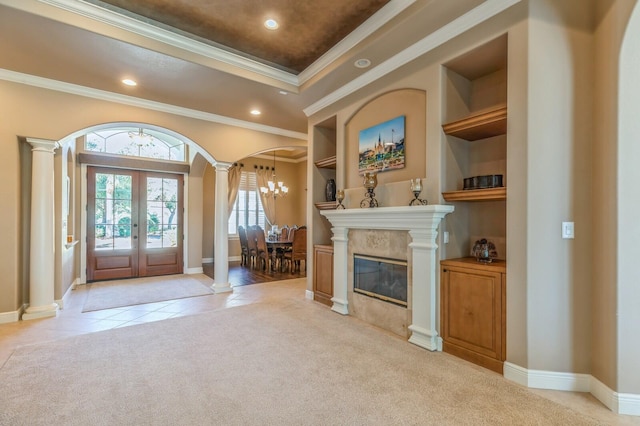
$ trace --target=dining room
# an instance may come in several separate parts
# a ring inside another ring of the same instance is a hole
[[[306,243],[307,153],[306,148],[281,148],[240,159],[229,169],[229,220],[227,229],[228,237],[229,278],[230,285],[242,285],[286,279],[306,277]],[[202,263],[204,273],[213,277],[215,229],[214,225],[216,176],[214,167],[207,165],[203,175],[203,230]],[[252,234],[252,245],[262,244],[260,248],[254,247],[251,252],[241,241],[250,230]],[[295,252],[293,247],[296,230],[298,234]]]

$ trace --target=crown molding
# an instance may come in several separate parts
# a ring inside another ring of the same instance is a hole
[[[284,157],[277,156],[275,157],[276,161],[290,163],[300,163],[307,160],[307,156],[302,157],[293,159]],[[274,161],[274,157],[263,154],[259,154],[257,155],[252,155],[251,158],[256,158]]]
[[[0,68],[0,80],[4,80],[36,87],[106,101],[162,112],[185,117],[257,131],[307,141],[307,134],[251,122],[206,112],[148,100],[101,90],[59,81],[3,69]]]
[[[431,51],[473,27],[491,18],[522,0],[486,0],[485,2],[454,20],[375,67],[333,92],[307,107],[303,111],[308,117],[316,113],[358,90],[375,81],[413,60]]]
[[[115,12],[96,5],[79,0],[37,0],[40,2],[123,30],[211,59],[297,87],[299,86],[298,76],[275,68],[193,39],[158,27],[150,24]]]
[[[373,33],[389,21],[417,1],[415,0],[395,0],[388,3],[347,36],[329,50],[298,75],[299,85],[304,84],[321,71]]]

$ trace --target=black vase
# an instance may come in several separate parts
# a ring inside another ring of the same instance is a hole
[[[326,186],[326,191],[325,195],[326,199],[327,202],[336,201],[336,184],[334,179],[328,179]]]

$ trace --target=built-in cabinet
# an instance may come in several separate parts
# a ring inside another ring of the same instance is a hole
[[[507,36],[505,35],[449,61],[444,65],[443,110],[443,132],[446,140],[445,165],[442,196],[445,201],[455,203],[456,209],[451,218],[448,230],[454,243],[446,247],[446,252],[452,259],[441,260],[440,334],[443,340],[443,350],[500,373],[506,356],[506,232],[508,116],[507,101]],[[495,243],[499,259],[490,264],[482,264],[469,256],[474,243],[481,238],[485,238]],[[464,189],[464,179],[485,175],[502,175],[502,186],[479,189]]]
[[[333,116],[313,126],[313,136],[309,151],[309,162],[312,168],[311,177],[308,188],[311,192],[310,197],[315,208],[311,210],[309,226],[311,237],[308,242],[310,253],[313,248],[312,286],[314,300],[330,306],[333,295],[333,255],[331,223],[319,213],[323,210],[336,209],[336,201],[327,201],[326,196],[327,183],[329,179],[336,179],[337,154],[336,149],[336,126],[337,118]]]
[[[333,296],[333,246],[329,245],[314,245],[314,273],[313,284],[314,300],[329,306],[332,304],[331,299]]]
[[[441,261],[440,281],[441,285],[441,313],[440,324],[444,351],[502,374],[504,361],[506,358],[506,266],[504,261],[498,261],[488,264],[478,263],[475,258],[462,258]]]

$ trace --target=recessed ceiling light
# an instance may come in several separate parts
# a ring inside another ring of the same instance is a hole
[[[124,79],[123,78],[122,83],[129,86],[137,86],[137,82],[131,79]]]
[[[278,92],[282,95],[288,95],[288,92],[284,90],[281,90]]]
[[[354,64],[357,68],[366,68],[370,66],[371,65],[371,61],[368,59],[363,58],[355,61]]]
[[[279,26],[278,22],[276,20],[272,19],[267,19],[264,23],[264,25],[267,29],[272,30],[276,30]]]
[[[261,114],[261,111],[256,109],[254,109],[250,111],[251,114],[255,116],[257,116]]]

